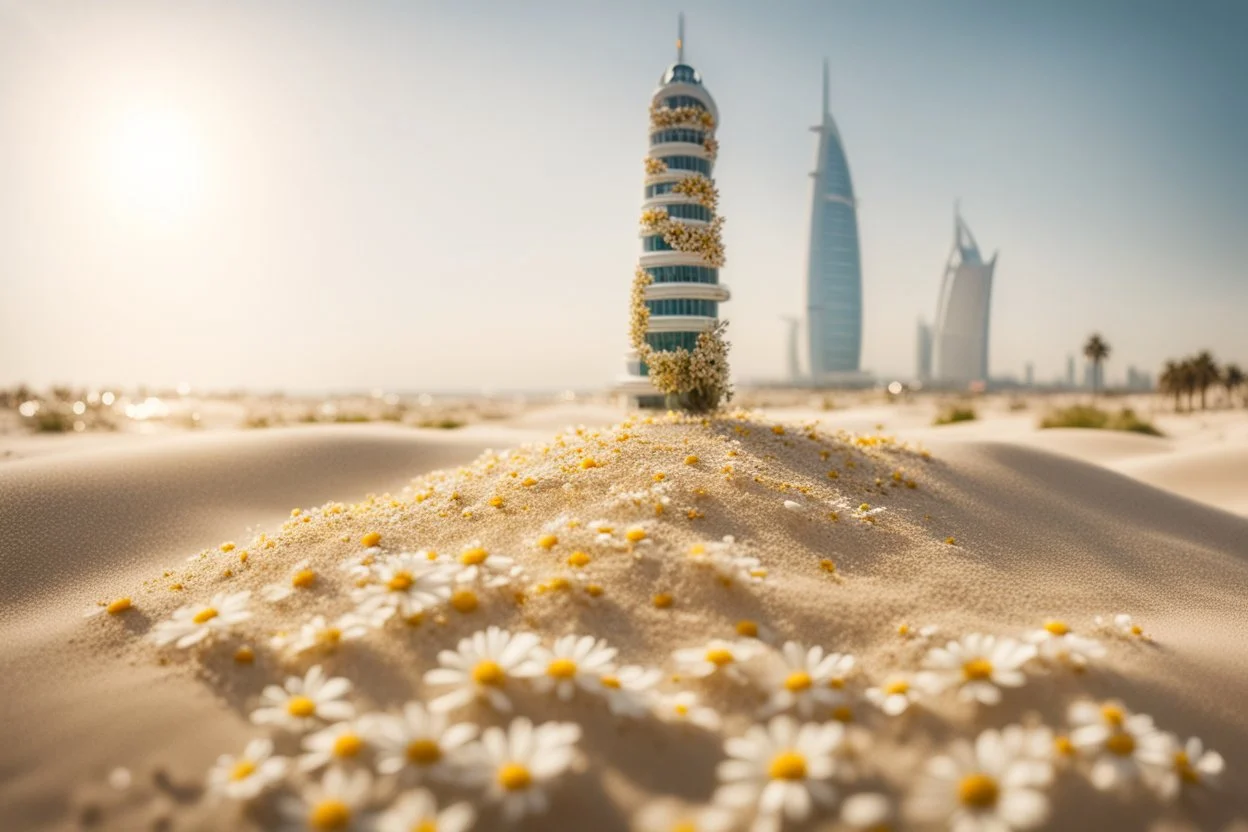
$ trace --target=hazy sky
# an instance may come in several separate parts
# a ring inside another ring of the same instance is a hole
[[[865,366],[885,375],[913,372],[915,318],[932,317],[956,199],[984,250],[1001,250],[993,302],[991,371],[1019,375],[1029,359],[1042,379],[1058,374],[1089,332],[1099,329],[1114,348],[1109,377],[1202,347],[1248,364],[1248,2],[878,0],[874,2],[220,2],[0,2],[0,382],[167,383],[288,389],[596,387],[622,372],[651,91],[673,57],[676,11],[687,12],[687,54],[721,107],[719,181],[726,232],[733,369],[740,380],[784,373],[784,316],[802,312],[821,59],[831,58],[832,100],[860,201],[865,290]]]

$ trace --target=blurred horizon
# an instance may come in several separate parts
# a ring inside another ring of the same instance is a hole
[[[240,2],[0,2],[0,383],[300,391],[602,390],[624,369],[628,290],[637,253],[648,96],[673,57],[677,12],[687,15],[686,60],[700,71],[722,114],[718,166],[732,300],[723,306],[736,378],[748,382],[785,376],[785,315],[802,315],[821,59],[831,60],[831,108],[845,143],[859,204],[865,299],[863,367],[887,379],[914,375],[916,318],[933,318],[941,270],[952,242],[955,199],[986,255],[1001,252],[992,301],[991,375],[1020,377],[1032,361],[1038,383],[1060,376],[1094,330],[1112,346],[1106,377],[1121,380],[1129,364],[1155,376],[1164,360],[1210,348],[1218,358],[1248,363],[1248,161],[1248,6],[1230,0],[1180,4],[1159,0],[996,4],[982,0],[761,4],[730,2],[604,4]]]

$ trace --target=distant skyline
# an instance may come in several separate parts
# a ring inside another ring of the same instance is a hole
[[[733,299],[724,309],[738,379],[783,378],[787,372],[787,316],[802,316],[822,58],[831,62],[831,111],[843,138],[858,201],[864,296],[863,367],[884,376],[911,377],[915,368],[915,320],[933,315],[956,198],[985,251],[1000,251],[992,297],[991,374],[1022,376],[1029,361],[1039,382],[1059,376],[1093,330],[1114,347],[1106,376],[1124,378],[1128,364],[1155,375],[1164,359],[1210,348],[1220,359],[1248,363],[1248,233],[1248,4],[1238,2],[897,0],[864,3],[641,2],[626,4],[470,2],[74,2],[0,2],[0,383],[137,384],[298,389],[604,388],[622,369],[646,138],[646,106],[663,70],[673,62],[677,12],[686,12],[686,57],[716,93],[723,150],[716,165]]]

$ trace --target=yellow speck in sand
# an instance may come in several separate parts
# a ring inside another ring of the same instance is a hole
[[[599,463],[592,457],[587,456],[580,460],[579,467],[584,470],[600,467]]]
[[[668,593],[658,593],[652,597],[653,606],[659,609],[666,609],[671,607],[674,602],[673,596]]]
[[[110,615],[118,615],[132,608],[132,600],[128,597],[124,597],[113,601],[107,605],[106,612]]]
[[[558,537],[553,534],[542,534],[536,541],[538,547],[548,551],[554,548],[558,543]]]
[[[227,553],[233,551],[235,548],[235,544],[231,542],[227,542],[220,545],[220,552]]]
[[[948,536],[944,542],[948,545],[956,545],[956,539],[952,536]]]
[[[504,498],[498,495],[491,497],[488,503],[491,507],[498,508],[503,507],[504,503]]]
[[[656,472],[652,477],[655,482],[663,482],[666,478],[666,474],[662,472]]]
[[[639,527],[634,527],[627,530],[625,535],[626,540],[631,543],[637,543],[647,539],[647,532],[643,529]]]
[[[736,623],[735,630],[739,636],[750,638],[758,638],[758,625],[755,621],[747,619],[742,619]]]
[[[785,428],[781,425],[773,425],[772,430],[773,434],[778,435],[785,435]]]
[[[291,580],[292,586],[296,588],[303,589],[309,588],[315,584],[317,577],[316,572],[310,569],[303,569],[294,573]]]
[[[521,483],[522,486],[527,488],[537,484],[537,480],[531,477],[526,477]]]
[[[246,563],[249,559],[249,554],[245,549],[239,553],[239,559],[240,563]]]
[[[588,584],[585,589],[588,594],[592,597],[598,597],[602,595],[604,591],[603,586],[596,584]]]
[[[699,458],[695,455],[687,455],[684,461],[686,465],[695,465],[699,463]]]
[[[1048,632],[1056,636],[1064,636],[1070,632],[1070,628],[1065,622],[1058,620],[1049,620],[1044,623],[1043,628]]]
[[[836,569],[836,565],[834,561],[825,558],[820,561],[820,568],[824,571],[830,573],[835,573]]]
[[[485,548],[477,546],[468,548],[463,551],[460,556],[460,560],[461,564],[469,566],[482,564],[488,557],[488,553]]]
[[[361,539],[361,545],[367,548],[378,546],[381,540],[381,536],[380,533],[374,531],[365,534]]]
[[[583,551],[575,551],[568,557],[567,561],[568,565],[575,567],[583,567],[591,561],[590,557]]]

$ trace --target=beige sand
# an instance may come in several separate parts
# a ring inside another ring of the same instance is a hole
[[[0,550],[6,741],[0,749],[0,807],[18,829],[52,829],[87,820],[108,829],[141,829],[167,818],[178,828],[233,828],[261,817],[212,806],[203,798],[204,775],[216,757],[265,732],[246,721],[262,687],[314,662],[287,662],[266,650],[267,636],[314,611],[336,614],[351,609],[349,578],[334,565],[360,554],[360,536],[379,531],[386,552],[429,548],[452,554],[476,538],[525,566],[527,601],[482,593],[482,608],[409,628],[396,623],[318,660],[354,681],[361,708],[387,708],[427,694],[421,678],[439,650],[489,623],[536,631],[548,641],[569,631],[606,637],[629,663],[664,665],[672,650],[731,635],[738,619],[755,619],[779,635],[858,656],[852,694],[893,671],[915,669],[925,649],[897,636],[899,623],[936,624],[948,638],[975,631],[1020,636],[1056,616],[1091,634],[1093,616],[1127,611],[1147,628],[1153,642],[1099,634],[1110,652],[1085,674],[1035,673],[998,706],[977,709],[948,697],[932,699],[928,710],[894,724],[859,701],[854,716],[877,736],[864,779],[849,787],[905,796],[922,761],[954,737],[1019,720],[1029,712],[1058,727],[1067,703],[1080,696],[1115,697],[1183,736],[1200,735],[1227,758],[1223,788],[1168,807],[1142,793],[1130,799],[1095,792],[1078,773],[1062,773],[1051,792],[1053,829],[1146,829],[1159,817],[1172,828],[1222,829],[1248,818],[1248,724],[1241,711],[1248,671],[1248,520],[1168,494],[1104,468],[1015,444],[934,441],[932,459],[889,445],[855,443],[790,427],[780,436],[766,424],[717,422],[712,425],[645,425],[576,437],[505,459],[487,456],[466,473],[418,481],[400,493],[277,524],[290,506],[398,487],[404,472],[458,464],[507,435],[320,429],[203,437],[67,460],[29,460],[0,467]],[[552,813],[521,825],[521,829],[624,829],[630,812],[660,794],[700,803],[711,796],[723,737],[647,719],[621,727],[592,696],[561,705],[521,690],[516,702],[523,713],[581,723],[586,767],[554,789]],[[220,590],[254,589],[282,579],[304,558],[319,571],[318,587],[280,608],[252,600],[256,615],[232,636],[188,653],[155,649],[141,635],[178,606]],[[644,523],[643,558],[584,544],[603,595],[535,588],[561,572],[574,531],[548,552],[532,545],[544,526],[562,513],[586,522],[604,516],[620,528]],[[769,574],[759,585],[724,587],[686,557],[691,545],[730,534],[761,559]],[[724,734],[736,733],[752,720],[760,695],[753,687],[684,681],[726,714]],[[652,501],[618,506],[611,491],[648,489],[662,471],[672,503],[656,518]],[[123,615],[81,619],[84,607],[125,594],[136,607]],[[132,770],[135,784],[120,792],[105,783],[118,765]],[[256,645],[257,662],[239,666],[231,658],[240,643]],[[491,725],[501,721],[486,709],[467,709],[460,716]],[[863,501],[886,510],[868,522],[854,516]],[[245,530],[267,530],[277,544],[266,550]],[[238,543],[229,553],[201,548],[224,539]],[[671,607],[655,608],[655,593],[671,594]]]

